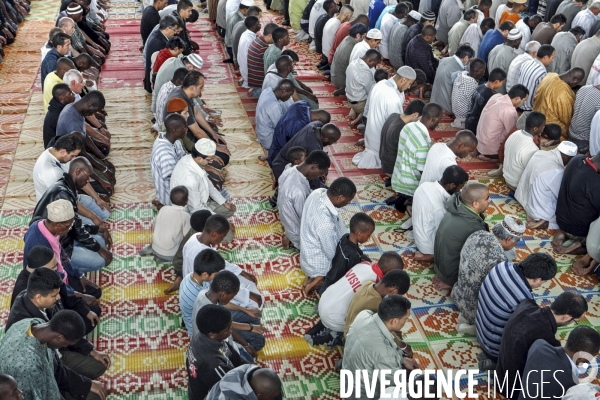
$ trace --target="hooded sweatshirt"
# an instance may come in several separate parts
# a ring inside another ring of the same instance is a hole
[[[258,400],[258,399],[251,386],[249,381],[253,373],[261,367],[251,364],[246,364],[231,370],[217,383],[212,388],[204,400],[221,400],[225,399],[232,400]]]
[[[478,214],[469,208],[462,202],[460,193],[455,193],[448,199],[446,207],[447,212],[441,222],[436,233],[434,247],[434,269],[440,280],[449,285],[454,285],[458,279],[458,275],[461,249],[469,236],[473,233],[480,230],[489,231],[488,225],[485,223],[483,214]]]

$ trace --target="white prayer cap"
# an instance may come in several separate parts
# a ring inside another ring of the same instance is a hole
[[[52,222],[64,222],[73,219],[75,215],[72,203],[67,200],[63,199],[59,199],[47,205],[47,219]]]
[[[189,62],[195,67],[200,69],[203,65],[203,60],[198,54],[192,53],[188,55],[187,56],[186,58],[188,62]]]
[[[571,387],[567,392],[563,398],[563,400],[592,400],[596,399],[600,397],[600,387],[589,383],[583,383]]]
[[[403,66],[398,69],[396,73],[402,77],[406,78],[410,80],[415,80],[416,78],[416,73],[413,68],[412,68],[408,66]]]
[[[563,141],[557,147],[560,152],[568,156],[569,156],[573,157],[577,155],[578,149],[577,145],[572,142],[568,141]]]
[[[420,20],[422,16],[418,11],[414,10],[411,10],[408,15],[412,18],[418,21],[420,21]]]
[[[67,7],[67,14],[71,14],[70,15],[82,13],[82,7],[78,4],[76,5]]]
[[[199,153],[204,156],[211,156],[215,155],[216,149],[216,144],[212,140],[204,138],[198,140],[195,144],[195,150]]]
[[[372,29],[367,32],[366,38],[371,39],[377,39],[381,40],[383,37],[381,31],[378,29]]]
[[[516,216],[506,215],[501,223],[502,227],[509,233],[514,236],[521,237],[525,231],[526,227],[525,223]]]
[[[518,29],[517,28],[510,30],[510,31],[507,38],[509,40],[516,40],[523,37],[522,32]]]
[[[241,0],[240,3],[242,5],[249,7],[254,6],[254,1],[252,0]]]

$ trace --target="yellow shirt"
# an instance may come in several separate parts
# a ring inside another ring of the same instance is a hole
[[[63,80],[57,76],[54,71],[46,76],[44,83],[43,99],[44,105],[44,112],[47,112],[50,100],[52,99],[52,91],[55,85],[63,82]]]

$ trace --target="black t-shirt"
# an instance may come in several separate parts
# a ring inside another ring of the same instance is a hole
[[[563,177],[558,197],[556,213],[557,222],[561,230],[572,235],[583,237],[588,235],[590,224],[600,216],[600,174],[586,161],[586,157],[582,155],[578,155],[571,160],[567,166]]]
[[[481,114],[489,99],[493,96],[494,92],[485,85],[487,84],[483,84],[478,86],[472,96],[471,101],[471,106],[466,119],[465,124],[465,128],[476,134],[477,127]]]
[[[353,243],[349,239],[349,234],[344,234],[338,243],[335,255],[332,261],[332,265],[325,278],[321,293],[329,286],[335,283],[345,275],[352,267],[361,262],[363,253],[358,244]]]
[[[386,174],[393,174],[394,167],[397,156],[399,140],[399,136],[405,125],[404,121],[400,118],[400,114],[396,113],[392,113],[385,122],[382,128],[381,135],[380,153],[381,167],[382,171]]]

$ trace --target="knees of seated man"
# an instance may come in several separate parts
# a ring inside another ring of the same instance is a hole
[[[79,280],[74,278],[70,276],[68,276],[68,282],[71,287],[74,291],[85,294],[90,295],[96,298],[96,299],[100,299],[102,296],[102,291],[101,287],[95,288],[88,286],[85,287],[85,292]]]
[[[60,352],[62,356],[61,363],[77,373],[90,379],[95,380],[101,376],[106,372],[106,366],[101,362],[90,355],[84,355],[80,353],[63,349],[61,349]]]

